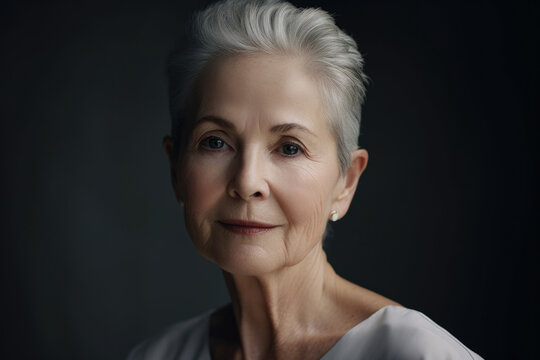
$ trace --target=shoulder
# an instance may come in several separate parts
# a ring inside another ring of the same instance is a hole
[[[158,359],[162,360],[185,359],[209,359],[208,340],[208,330],[210,318],[212,311],[208,311],[198,316],[181,322],[171,326],[154,336],[146,340],[134,348],[128,356],[128,360],[143,360]]]
[[[452,335],[421,312],[399,306],[389,306],[382,309],[377,333],[381,340],[386,343],[393,352],[397,354],[408,354],[407,358],[417,358],[472,359],[480,359],[480,357],[469,349]]]
[[[329,353],[327,359],[347,358],[352,359],[370,358],[385,359],[459,359],[476,360],[481,358],[469,349],[448,332],[423,314],[417,311],[398,306],[391,305],[382,308],[360,323],[339,340]]]

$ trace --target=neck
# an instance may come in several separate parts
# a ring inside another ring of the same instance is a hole
[[[322,328],[325,321],[323,317],[327,310],[331,310],[335,304],[338,277],[328,263],[324,251],[320,248],[316,248],[299,263],[262,276],[241,276],[223,272],[230,294],[244,358],[257,358],[280,357],[278,354],[288,347],[299,348],[298,344],[304,341],[307,334],[312,337],[324,333],[328,333],[328,329]],[[313,314],[324,314],[318,317]]]

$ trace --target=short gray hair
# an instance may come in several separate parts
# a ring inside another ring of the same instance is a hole
[[[303,56],[310,68],[314,70],[318,81],[326,112],[336,139],[340,172],[344,172],[350,164],[350,153],[358,148],[358,138],[360,130],[361,106],[365,97],[365,86],[367,79],[363,71],[363,59],[354,40],[340,29],[328,13],[318,8],[297,8],[289,3],[276,0],[225,0],[214,4],[194,15],[188,33],[189,38],[183,40],[182,46],[172,53],[169,62],[169,87],[172,122],[172,134],[175,146],[173,161],[178,161],[177,156],[182,150],[192,122],[196,80],[211,61],[223,56],[238,54],[261,53]]]

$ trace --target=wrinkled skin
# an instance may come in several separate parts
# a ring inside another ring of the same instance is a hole
[[[231,297],[234,315],[226,316],[227,308],[213,314],[213,320],[223,318],[235,321],[213,321],[226,333],[238,333],[237,340],[210,338],[213,353],[224,353],[223,358],[303,358],[320,358],[346,331],[381,307],[393,302],[340,278],[328,263],[322,247],[322,239],[330,212],[336,210],[340,218],[346,214],[368,157],[365,149],[352,152],[350,168],[340,174],[335,137],[326,118],[317,83],[301,58],[261,54],[231,56],[220,59],[207,68],[199,81],[200,105],[196,114],[195,124],[178,168],[173,166],[173,185],[178,201],[184,204],[185,223],[193,243],[202,254],[223,269]],[[221,224],[231,219],[264,223],[274,226],[266,231],[246,234],[231,231]],[[165,138],[164,148],[172,156],[173,145],[170,138]]]
[[[347,179],[340,175],[335,138],[326,119],[316,83],[305,70],[301,59],[264,55],[227,57],[213,64],[202,79],[200,104],[196,122],[183,159],[176,188],[185,204],[185,222],[191,238],[201,253],[227,271],[242,274],[262,274],[299,263],[313,249],[320,246],[329,213],[335,208],[342,216],[346,211],[354,189],[347,188]],[[225,219],[239,219],[269,223],[278,227],[256,236],[241,236],[226,231],[216,222]],[[275,125],[297,124],[306,129],[299,128],[271,130]],[[230,128],[219,122],[207,119],[224,119],[235,128]],[[218,137],[223,142],[207,144],[209,136],[215,142]],[[360,151],[365,163],[367,153]]]

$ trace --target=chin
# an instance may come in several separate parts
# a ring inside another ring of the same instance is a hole
[[[271,273],[283,266],[280,261],[266,250],[260,246],[251,244],[249,245],[244,244],[240,246],[236,246],[232,249],[226,246],[222,246],[207,254],[203,254],[207,259],[213,262],[223,270],[234,275],[253,276],[260,276]]]

